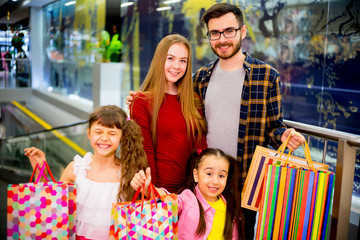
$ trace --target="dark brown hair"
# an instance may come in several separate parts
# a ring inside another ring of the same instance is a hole
[[[140,127],[132,120],[128,120],[128,117],[124,110],[114,105],[106,105],[98,108],[89,116],[88,123],[88,128],[91,128],[92,124],[97,123],[105,127],[111,128],[116,127],[122,131],[122,136],[120,140],[121,151],[120,152],[120,158],[115,158],[115,165],[121,165],[121,176],[119,192],[117,197],[118,201],[130,201],[132,198],[135,192],[131,186],[130,183],[134,175],[140,170],[145,170],[147,166],[147,158],[142,143],[143,139]],[[125,199],[121,199],[122,195]]]
[[[217,3],[219,4],[215,4],[206,10],[206,11],[203,15],[201,21],[207,25],[208,26],[209,19],[218,18],[228,13],[233,13],[237,19],[239,23],[239,27],[243,26],[243,14],[239,7],[235,5],[227,3]]]
[[[179,191],[182,191],[188,189],[192,191],[195,195],[195,186],[196,184],[193,175],[193,169],[198,169],[201,162],[208,156],[212,155],[218,158],[222,158],[226,159],[229,163],[229,171],[225,188],[222,194],[226,201],[226,217],[224,231],[223,233],[224,239],[232,239],[233,229],[235,227],[237,227],[239,239],[244,239],[244,228],[243,213],[240,205],[241,199],[241,195],[239,190],[239,186],[240,172],[238,164],[232,156],[225,154],[222,150],[214,148],[207,148],[200,153],[194,152],[190,155],[187,166],[186,170],[187,178],[186,186]],[[200,236],[204,235],[206,230],[206,224],[204,216],[204,210],[201,204],[198,199],[198,202],[200,213],[199,223],[196,232],[197,235]]]

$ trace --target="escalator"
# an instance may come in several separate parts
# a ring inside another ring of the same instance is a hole
[[[89,149],[88,142],[86,138],[86,125],[85,121],[54,128],[49,124],[38,117],[20,103],[16,102],[2,104],[1,109],[0,122],[1,128],[0,151],[0,168],[8,168],[13,170],[26,172],[30,166],[27,159],[23,154],[23,149],[32,146],[38,147],[46,153],[49,163],[55,168],[54,172],[61,173],[63,169],[73,157],[77,154],[83,155],[87,151],[83,149]]]
[[[28,133],[40,131],[46,129],[28,115],[22,111],[12,103],[0,103],[0,109],[1,107],[0,116],[0,122],[1,128],[0,135],[1,139],[16,136],[23,135]],[[24,105],[24,103],[15,103],[18,104]]]
[[[0,126],[1,124],[0,155],[0,194],[1,198],[0,203],[0,239],[6,239],[6,225],[7,199],[6,197],[8,184],[15,184],[28,182],[32,172],[32,168],[28,159],[24,154],[24,148],[34,146],[44,151],[46,155],[46,159],[53,173],[55,179],[59,179],[62,172],[69,162],[71,162],[76,154],[83,155],[91,149],[87,136],[86,129],[87,125],[85,121],[59,127],[53,128],[48,124],[46,125],[38,119],[34,120],[34,116],[24,112],[25,108],[20,108],[12,103],[1,104]]]

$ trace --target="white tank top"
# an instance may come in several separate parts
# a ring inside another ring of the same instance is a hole
[[[88,152],[83,158],[78,155],[74,156],[74,174],[76,175],[77,195],[76,218],[76,235],[85,237],[91,239],[97,239],[101,240],[109,238],[109,231],[111,220],[111,211],[112,203],[117,202],[117,196],[119,189],[120,183],[111,183],[113,182],[101,183],[95,182],[87,178],[87,170],[91,169],[90,164],[92,160],[92,153]]]

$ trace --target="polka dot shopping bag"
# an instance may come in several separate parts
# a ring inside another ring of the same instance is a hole
[[[48,165],[45,161],[41,168],[37,165],[34,170],[29,183],[19,184],[9,184],[7,191],[7,239],[33,239],[75,239],[76,188],[76,186],[72,184],[55,181]],[[31,182],[37,168],[41,169],[39,175],[34,183]],[[45,166],[53,181],[49,182],[44,172]],[[45,178],[46,182],[38,182],[41,176]]]

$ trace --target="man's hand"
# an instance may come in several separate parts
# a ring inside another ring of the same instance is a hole
[[[291,134],[289,141],[287,145],[288,148],[293,151],[295,150],[301,145],[305,142],[305,140],[304,136],[297,132],[293,128],[289,128],[282,134],[281,139],[282,142],[286,141],[287,137],[288,139],[289,134]]]
[[[136,92],[135,91],[131,91],[130,89],[129,94],[130,95],[126,97],[127,102],[125,103],[128,105],[128,109],[130,109],[132,101],[133,101],[133,96],[134,96]]]

